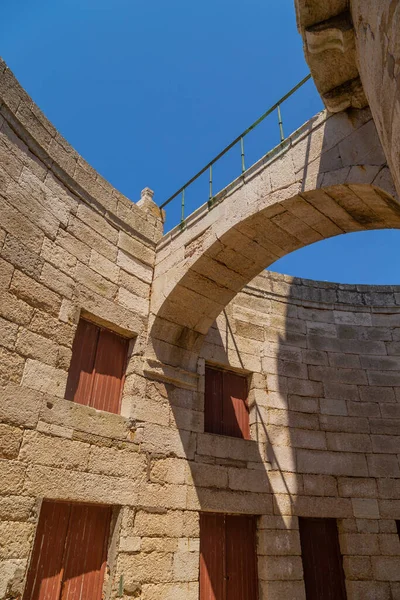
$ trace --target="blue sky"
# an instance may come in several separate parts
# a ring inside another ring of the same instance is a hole
[[[235,137],[308,73],[296,27],[293,0],[270,2],[263,0],[203,0],[199,2],[180,0],[47,0],[3,0],[0,26],[1,54],[22,84],[50,120],[87,161],[115,186],[135,202],[139,199],[141,189],[148,186],[155,190],[155,200],[161,204]],[[387,231],[348,235],[316,244],[286,257],[274,265],[274,269],[294,275],[332,281],[367,283],[400,283],[400,265],[391,258],[400,244],[400,232]],[[311,81],[283,107],[284,128],[287,135],[321,109],[321,102]],[[274,115],[246,140],[246,163],[247,167],[279,142],[277,121]],[[240,152],[235,148],[214,171],[215,189],[221,188],[240,173]],[[188,213],[208,199],[207,175],[187,193]],[[179,202],[168,210],[168,226],[179,220]]]

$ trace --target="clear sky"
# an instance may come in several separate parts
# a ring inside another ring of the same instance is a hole
[[[294,0],[201,0],[35,0],[3,0],[0,26],[1,54],[29,94],[63,135],[89,163],[116,187],[134,201],[139,199],[141,189],[147,186],[155,190],[155,200],[161,204],[205,164],[308,73],[295,23]],[[400,244],[400,231],[385,231],[349,235],[321,242],[286,257],[274,265],[273,269],[290,274],[323,280],[360,283],[400,283],[400,265],[395,258]],[[323,107],[311,81],[282,108],[285,133],[290,133]],[[261,128],[246,139],[246,167],[279,143],[276,115],[272,115]],[[237,148],[214,171],[216,191],[240,173],[240,152]],[[206,176],[186,195],[189,213],[208,199],[208,182]],[[168,211],[168,226],[175,224],[180,217],[177,201]]]

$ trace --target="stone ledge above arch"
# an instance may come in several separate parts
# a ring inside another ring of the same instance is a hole
[[[276,150],[265,157],[218,196],[214,208],[210,211],[203,207],[189,218],[186,230],[180,233],[175,229],[161,240],[158,249],[152,293],[150,346],[149,354],[170,365],[193,369],[202,339],[217,316],[239,291],[259,273],[285,254],[317,241],[344,233],[371,229],[400,228],[400,205],[395,198],[394,187],[370,112],[365,109],[334,115],[323,113],[311,120]]]

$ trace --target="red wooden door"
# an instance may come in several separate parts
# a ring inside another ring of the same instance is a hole
[[[206,432],[213,433],[242,438],[250,439],[249,414],[247,399],[247,381],[246,377],[231,372],[216,369],[206,366],[205,379],[205,401],[204,428]]]
[[[225,584],[224,573],[225,569],[224,565],[225,559],[225,526],[224,515],[204,513],[200,513],[200,600],[225,600]]]
[[[228,515],[226,518],[226,571],[227,581],[226,585],[227,589],[226,600],[256,600],[258,596],[257,562],[256,545],[256,535],[255,518],[247,516],[234,516]]]
[[[235,516],[219,514],[204,513],[200,514],[200,600],[258,600],[258,589],[255,518],[251,516]]]
[[[60,594],[62,579],[62,565],[70,511],[70,504],[58,503],[43,501],[36,533],[33,550],[24,593],[23,600],[57,600]]]
[[[223,372],[206,366],[205,377],[205,395],[204,426],[205,432],[220,434],[222,434],[223,426],[223,415],[222,410],[223,404],[222,400],[223,394]]]
[[[67,539],[61,600],[101,600],[103,582],[106,563],[108,533],[110,524],[111,510],[109,506],[83,505],[76,504],[71,506],[70,522]]]
[[[70,400],[102,410],[114,413],[119,413],[128,346],[128,340],[110,331],[99,327],[81,318],[78,325],[72,349],[72,357],[68,377],[65,398]]]
[[[107,545],[111,514],[111,507],[44,501],[42,506],[29,570],[23,600],[101,600],[107,549]]]
[[[300,518],[299,523],[302,557],[307,600],[346,600],[345,578],[343,569],[338,536],[336,519],[328,519]]]
[[[97,409],[115,413],[119,413],[120,409],[120,402],[127,352],[127,340],[107,330],[101,330],[98,341],[97,349],[94,367],[94,377],[91,401],[90,405]]]
[[[95,325],[81,318],[78,324],[72,348],[72,355],[70,367],[68,375],[65,398],[86,405],[90,405],[92,395],[93,379],[93,372],[98,340],[100,329]]]
[[[247,400],[247,382],[245,377],[229,372],[223,372],[223,429],[222,433],[225,435],[250,439],[249,420],[249,414]]]

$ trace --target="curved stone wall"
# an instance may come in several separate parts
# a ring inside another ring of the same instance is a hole
[[[394,519],[399,519],[400,470],[399,465],[400,401],[400,287],[351,286],[294,279],[265,271],[247,286],[229,305],[208,334],[202,349],[199,370],[201,388],[204,361],[249,373],[251,384],[251,428],[253,443],[199,433],[192,474],[197,484],[198,508],[208,510],[247,511],[254,514],[265,514],[260,523],[258,548],[262,598],[304,598],[297,517],[330,517],[337,518],[349,599],[396,598],[399,592],[400,544]],[[207,490],[207,481],[213,481],[214,491]]]
[[[369,102],[383,147],[395,181],[398,192],[400,192],[400,58],[400,43],[399,39],[400,23],[400,4],[394,0],[385,0],[378,2],[374,0],[351,0],[351,9],[356,36],[357,54],[360,73],[364,89]]]
[[[103,503],[114,506],[103,597],[148,600],[197,600],[199,567],[199,510],[257,514],[260,600],[305,599],[298,529],[298,516],[337,517],[350,600],[397,598],[400,548],[395,520],[400,518],[398,445],[399,401],[400,288],[347,286],[300,281],[267,272],[257,277],[231,300],[205,337],[200,357],[192,374],[144,358],[156,246],[162,227],[160,216],[147,191],[138,207],[110,187],[65,143],[3,66],[0,86],[0,600],[21,599],[42,499]],[[107,413],[63,399],[72,345],[80,313],[131,338],[121,415]],[[204,369],[205,361],[244,372],[250,379],[251,441],[204,433]],[[398,218],[397,204],[374,192],[375,219]],[[357,202],[352,214],[365,219]],[[176,353],[186,344],[183,339],[177,341]]]

